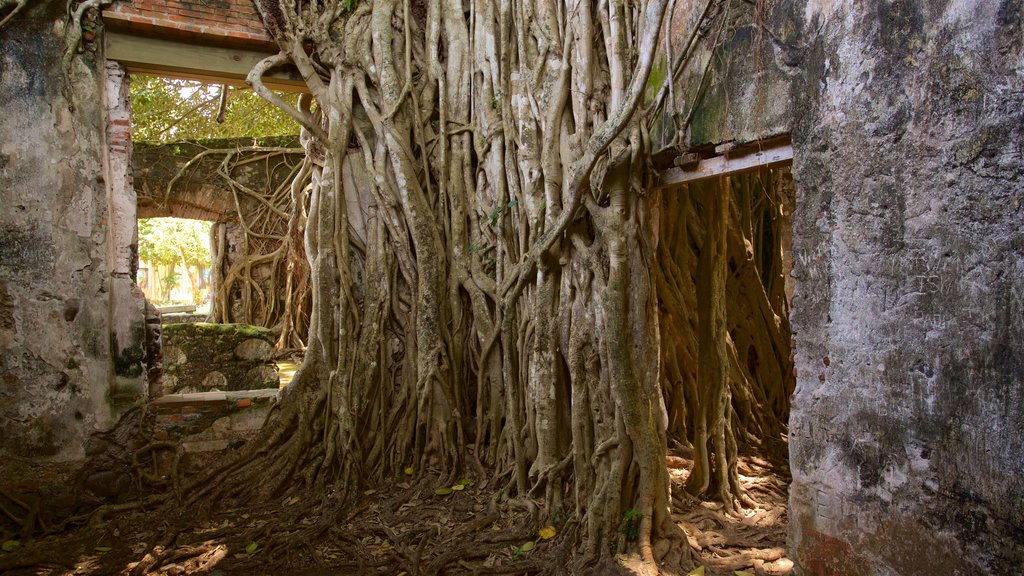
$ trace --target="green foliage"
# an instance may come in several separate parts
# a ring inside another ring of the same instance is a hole
[[[169,293],[178,286],[181,276],[180,274],[175,272],[168,275],[161,279],[161,284],[165,294]]]
[[[222,87],[193,81],[137,75],[131,77],[132,139],[138,142],[166,142],[197,139],[278,136],[298,133],[298,125],[284,113],[248,89],[228,87],[229,91],[224,124],[216,123]],[[282,98],[294,106],[298,100],[296,94],[281,94]]]
[[[637,539],[639,532],[639,527],[641,516],[638,510],[634,508],[630,508],[623,516],[623,525],[622,529],[628,541],[634,541]]]
[[[181,263],[186,266],[201,269],[207,267],[211,258],[208,245],[211,223],[206,221],[171,218],[155,218],[153,219],[140,219],[138,223],[139,239],[138,247],[140,260],[157,265],[173,265]]]

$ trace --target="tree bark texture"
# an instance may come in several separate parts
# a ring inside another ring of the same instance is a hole
[[[446,482],[470,472],[517,498],[540,498],[548,514],[567,516],[584,538],[584,562],[627,548],[626,519],[639,518],[636,545],[648,570],[661,562],[688,563],[688,546],[669,516],[669,480],[665,464],[669,436],[701,454],[693,489],[731,500],[735,495],[736,426],[781,429],[777,416],[760,416],[768,402],[784,416],[785,406],[750,369],[750,349],[763,364],[779,342],[743,342],[742,359],[730,337],[729,282],[764,291],[756,265],[748,261],[751,231],[738,229],[733,217],[738,196],[724,184],[693,190],[660,192],[653,182],[643,100],[667,2],[524,0],[323,1],[259,0],[256,4],[282,52],[258,65],[248,77],[256,90],[301,123],[309,164],[305,241],[313,297],[305,362],[259,440],[217,473],[218,479],[245,478],[244,482],[208,482],[200,492],[228,495],[254,489],[273,495],[291,486],[332,487],[340,500],[356,496],[364,485],[407,469],[436,473]],[[316,105],[294,110],[261,85],[262,73],[287,61],[301,72]],[[342,183],[347,157],[366,168],[367,201],[353,214]],[[657,539],[673,539],[681,546],[661,546],[676,558],[654,557]],[[365,231],[365,241],[353,238],[355,219]],[[756,322],[773,312],[770,299]]]

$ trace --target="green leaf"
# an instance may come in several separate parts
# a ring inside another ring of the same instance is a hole
[[[687,574],[687,576],[704,576],[705,572],[705,567],[703,566],[699,566]]]
[[[253,542],[246,546],[245,550],[246,554],[253,554],[258,548],[258,544],[254,542]]]
[[[408,476],[409,476],[413,475],[414,471],[414,468],[410,467],[408,467],[404,469],[404,474]]]
[[[264,136],[298,135],[298,125],[284,112],[263,100],[251,90],[230,89],[224,124],[215,122],[220,104],[220,86],[185,80],[138,75],[133,74],[131,80],[132,122],[132,141],[137,142],[172,142],[191,139],[232,138]],[[297,94],[278,94],[293,107],[297,102]]]
[[[93,550],[100,552],[107,552],[109,551],[113,549],[111,547],[103,546],[96,546]]]
[[[369,489],[365,491],[364,490],[364,495],[368,496],[372,495],[376,493],[376,490],[374,489]]]
[[[464,486],[472,485],[474,481],[471,479],[465,478],[458,480],[457,484]]]
[[[7,540],[2,543],[2,550],[5,552],[14,552],[18,550],[21,546],[20,541],[16,540]]]
[[[443,487],[435,490],[434,493],[437,495],[442,495],[442,496],[451,494],[452,493],[452,489],[447,487]]]
[[[519,549],[523,553],[531,551],[535,548],[535,544],[533,541],[529,541],[520,546]]]
[[[747,571],[740,570],[738,571],[734,571],[734,576],[756,576],[752,573]]]

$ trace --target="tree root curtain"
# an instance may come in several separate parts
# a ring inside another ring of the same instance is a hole
[[[668,191],[655,187],[647,126],[662,111],[660,99],[644,99],[668,0],[644,3],[548,1],[257,0],[258,9],[282,51],[259,64],[248,77],[256,91],[300,122],[306,159],[291,190],[290,249],[298,250],[295,234],[302,226],[312,294],[306,357],[282,403],[257,438],[231,460],[186,486],[181,494],[190,504],[315,491],[343,510],[371,487],[404,474],[431,475],[442,488],[467,475],[526,506],[541,502],[538,518],[557,519],[559,532],[578,539],[577,564],[592,565],[628,548],[638,551],[641,572],[693,563],[685,535],[673,521],[666,457],[669,445],[692,449],[695,464],[686,490],[719,499],[727,512],[756,503],[739,482],[737,460],[744,446],[776,443],[784,432],[792,381],[781,243],[785,227],[778,183],[785,175],[767,171]],[[294,109],[261,85],[262,74],[287,62],[297,67],[311,92]],[[358,203],[344,182],[355,162],[366,174]],[[694,30],[709,29],[723,7],[711,1]],[[690,44],[673,57],[673,73],[689,55]],[[330,526],[320,521],[304,537]]]

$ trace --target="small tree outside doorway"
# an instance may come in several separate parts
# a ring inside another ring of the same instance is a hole
[[[191,304],[200,307],[209,301],[210,284],[209,279],[210,257],[209,237],[211,222],[173,218],[139,219],[139,284],[149,300],[158,306],[181,304]]]

